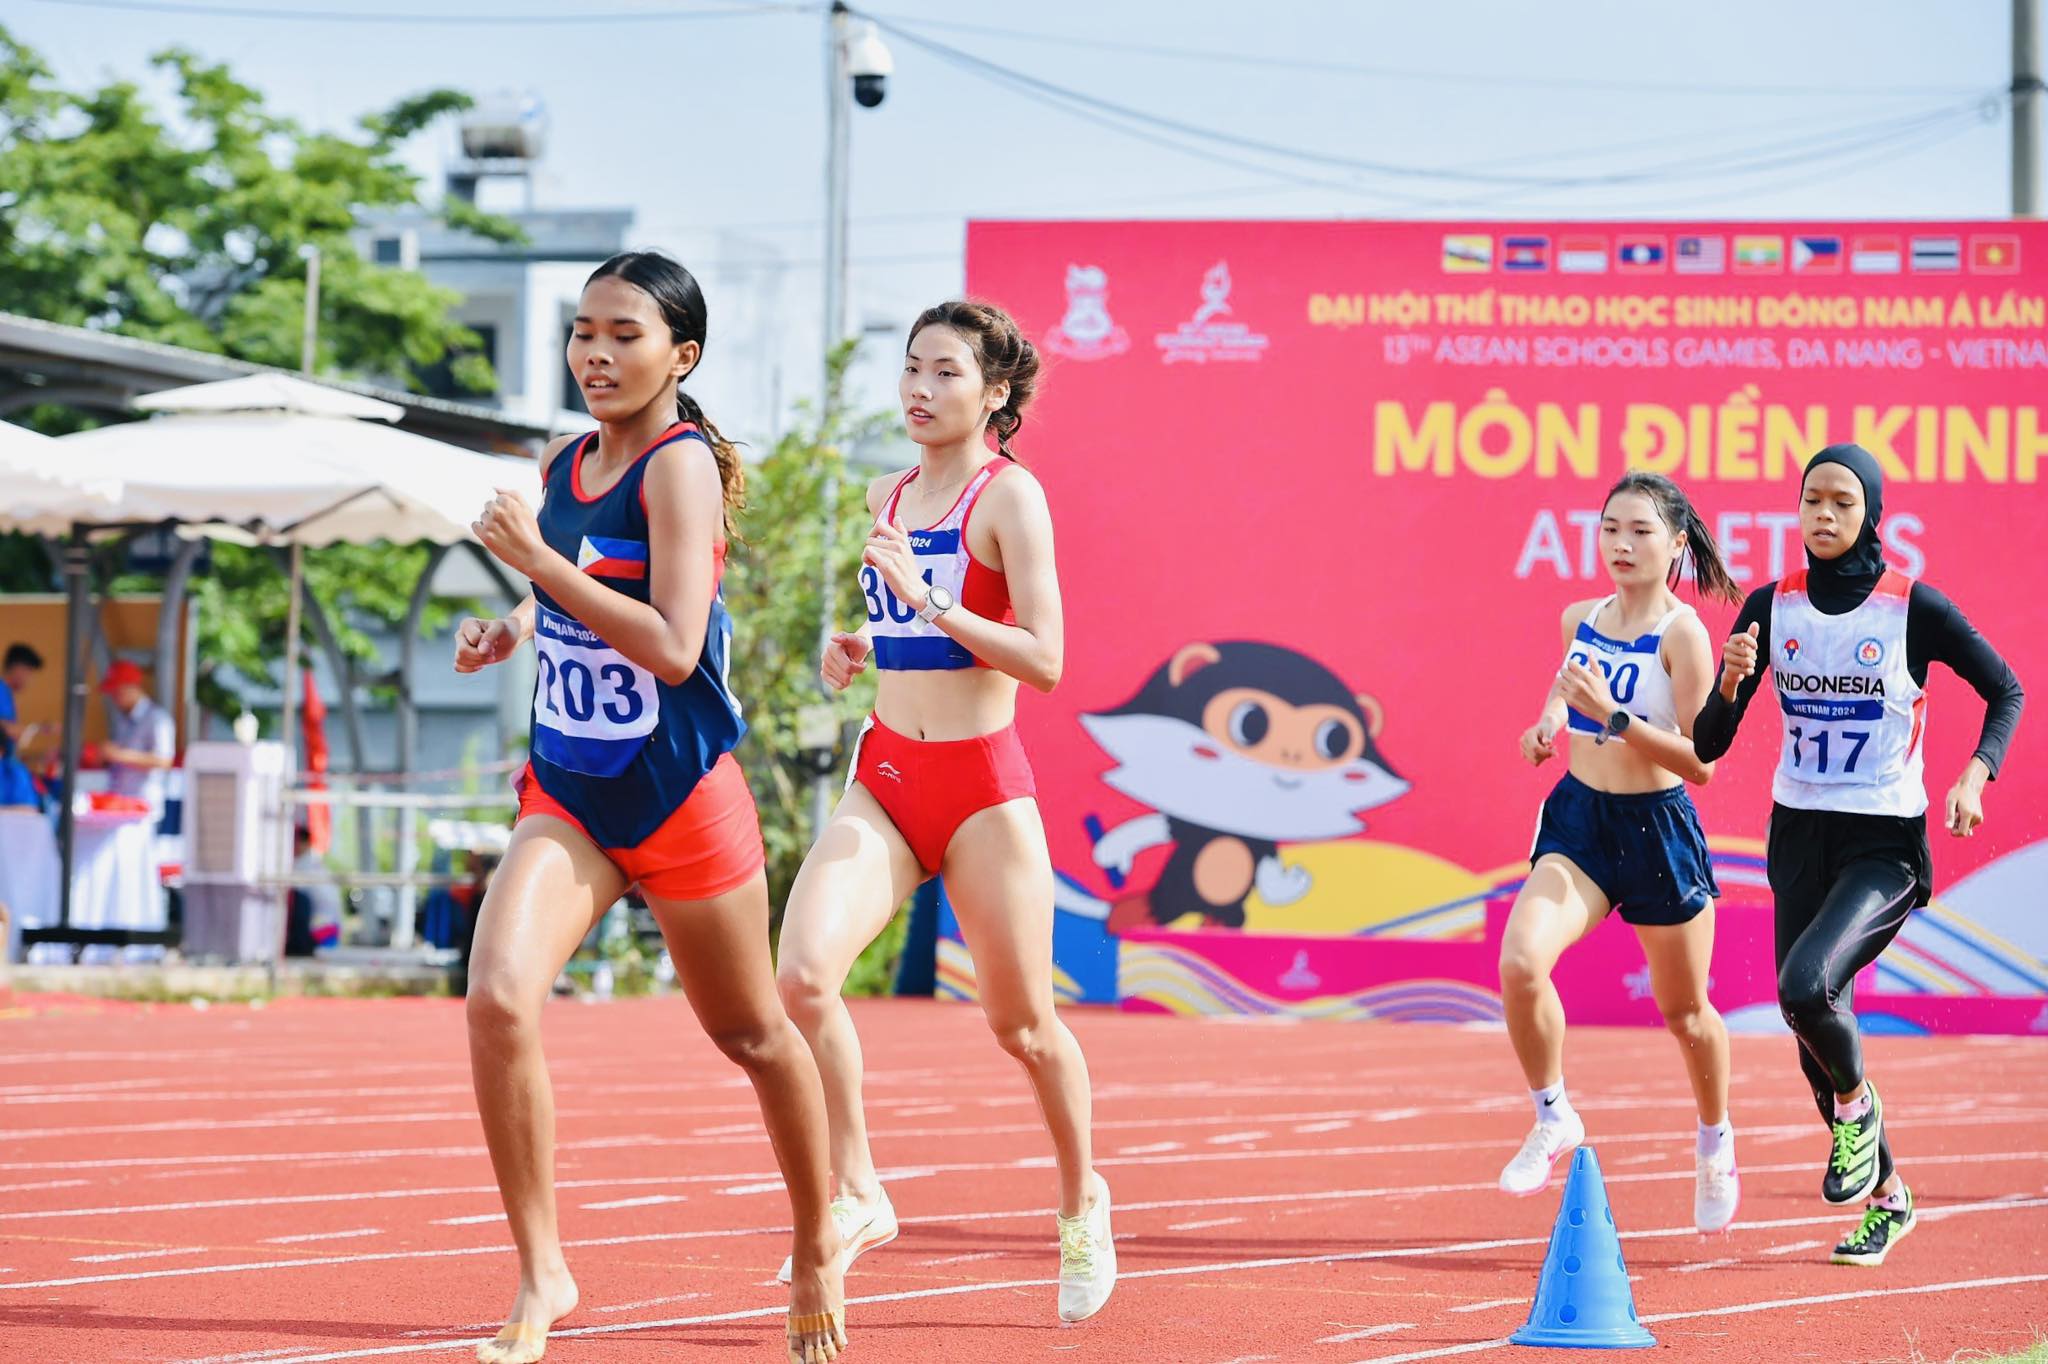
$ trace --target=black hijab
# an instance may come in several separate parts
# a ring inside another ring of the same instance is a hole
[[[1858,444],[1847,443],[1828,446],[1813,457],[1807,467],[1807,476],[1817,466],[1837,463],[1851,470],[1862,486],[1866,513],[1858,539],[1845,553],[1831,560],[1822,560],[1807,552],[1809,598],[1820,611],[1837,615],[1859,605],[1874,591],[1885,570],[1879,533],[1882,512],[1883,475],[1875,457]]]

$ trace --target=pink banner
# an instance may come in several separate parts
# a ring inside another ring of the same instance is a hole
[[[1795,491],[1804,460],[1828,442],[1858,440],[1886,466],[1888,557],[1954,598],[2027,681],[2048,677],[2048,619],[2037,590],[2039,527],[2048,524],[2048,225],[2027,223],[1491,224],[1231,223],[976,223],[969,231],[969,289],[1009,307],[1051,362],[1017,447],[1048,488],[1056,519],[1067,615],[1067,674],[1059,691],[1022,709],[1061,885],[1060,963],[1074,998],[1122,999],[1117,962],[1202,927],[1188,950],[1218,969],[1266,969],[1251,939],[1350,938],[1389,951],[1440,942],[1485,951],[1488,901],[1512,895],[1553,768],[1532,772],[1514,749],[1555,671],[1562,606],[1609,590],[1594,536],[1606,487],[1633,467],[1671,473],[1699,504],[1741,581],[1758,585],[1801,563]],[[2048,787],[2037,722],[2024,727],[1975,839],[1937,839],[1938,905],[1916,917],[1871,984],[1927,1004],[1908,1011],[1925,1026],[2010,1026],[2016,1009],[1936,1006],[1948,999],[2048,1000]],[[1776,708],[1760,703],[1700,804],[1726,892],[1717,967],[1727,980],[1768,978],[1770,943],[1761,865]],[[1931,681],[1926,769],[1937,800],[1971,754],[1983,708],[1969,690],[1938,667]],[[1491,964],[1445,977],[1492,991]],[[1641,1015],[1620,984],[1608,985],[1614,1015]],[[1709,629],[1725,630],[1733,610],[1709,605]]]

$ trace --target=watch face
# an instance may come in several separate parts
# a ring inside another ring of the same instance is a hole
[[[928,602],[935,608],[941,610],[951,609],[954,604],[953,594],[946,587],[934,585],[928,591]]]

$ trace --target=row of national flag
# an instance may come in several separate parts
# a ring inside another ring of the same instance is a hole
[[[1505,273],[1624,274],[1784,274],[1864,274],[1984,274],[2015,274],[2020,266],[2020,237],[2010,233],[1906,234],[1751,233],[1666,235],[1521,234],[1449,233],[1442,240],[1442,269],[1448,273]]]

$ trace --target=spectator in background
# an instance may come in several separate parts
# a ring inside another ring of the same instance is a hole
[[[43,659],[32,646],[19,642],[9,645],[0,668],[0,807],[23,806],[40,809],[40,797],[31,773],[18,754],[41,727],[20,721],[17,694],[43,666]]]
[[[166,771],[175,764],[176,729],[171,716],[146,693],[144,672],[132,662],[120,659],[109,667],[99,687],[113,702],[109,739],[104,748],[111,793],[143,800],[157,820],[163,816],[166,796]]]
[[[332,884],[297,885],[291,890],[285,941],[285,956],[290,957],[311,957],[320,949],[335,947],[339,941],[342,913],[339,889]],[[300,876],[321,876],[329,870],[323,856],[313,849],[310,830],[305,824],[295,826],[293,872]]]

